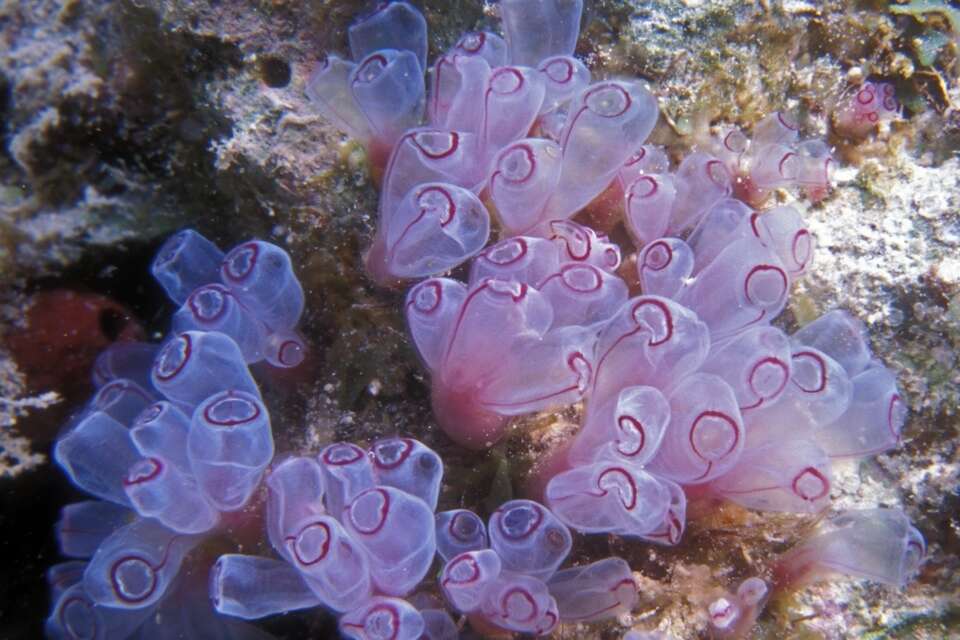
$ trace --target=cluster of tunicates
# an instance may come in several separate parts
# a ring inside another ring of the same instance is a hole
[[[346,82],[325,62],[313,76],[307,93],[330,121],[363,121],[370,132],[391,131],[380,145],[393,149],[384,160],[366,136],[375,174],[382,173],[378,228],[365,262],[371,278],[388,287],[415,280],[404,301],[408,325],[420,358],[431,374],[431,398],[437,422],[456,443],[482,450],[505,436],[512,418],[582,402],[579,432],[539,464],[528,487],[569,528],[585,533],[609,533],[672,546],[683,536],[688,488],[759,510],[816,514],[829,506],[832,461],[876,455],[899,444],[906,413],[893,373],[871,355],[863,325],[847,311],[834,309],[791,334],[772,324],[786,307],[792,284],[810,268],[816,244],[798,209],[789,205],[760,210],[779,190],[817,201],[829,193],[832,151],[820,138],[801,139],[798,123],[786,112],[772,113],[745,132],[719,124],[710,139],[675,166],[665,149],[646,143],[658,115],[657,101],[643,83],[628,79],[596,80],[573,55],[582,2],[503,0],[498,6],[505,38],[489,32],[467,33],[426,72],[424,23],[406,2],[388,5],[350,30],[356,66]],[[872,536],[898,551],[885,560],[901,569],[872,571],[878,579],[901,584],[923,556],[919,534],[868,511]],[[873,123],[898,107],[889,87],[867,83],[838,117]],[[622,225],[637,251],[632,255],[605,235]],[[387,64],[409,51],[419,67]],[[390,127],[377,123],[385,115],[395,119]]]
[[[294,330],[303,308],[303,294],[285,250],[259,240],[241,244],[225,255],[213,243],[190,229],[172,236],[158,253],[151,270],[172,301],[182,305],[173,318],[173,330],[161,344],[115,343],[97,358],[92,376],[98,393],[66,427],[55,445],[54,458],[78,487],[98,498],[65,506],[56,530],[64,556],[80,559],[50,569],[54,606],[46,627],[50,637],[89,638],[157,637],[160,633],[227,633],[234,637],[260,637],[258,630],[217,616],[198,590],[205,594],[205,581],[180,575],[185,556],[225,525],[249,503],[274,455],[270,416],[247,364],[264,359],[277,366],[291,366],[302,359],[303,347]]]
[[[790,334],[773,324],[786,307],[791,285],[810,268],[816,244],[797,207],[756,209],[782,188],[816,201],[828,192],[831,151],[821,140],[800,140],[797,124],[784,112],[770,115],[746,134],[722,125],[709,143],[674,164],[666,150],[647,143],[658,116],[657,100],[643,83],[631,79],[597,80],[573,54],[583,9],[580,0],[500,0],[504,37],[490,32],[467,33],[427,71],[426,20],[408,2],[387,3],[349,29],[352,62],[330,54],[312,75],[306,93],[331,122],[364,143],[381,188],[378,228],[364,262],[369,275],[382,286],[410,285],[403,308],[416,351],[429,373],[436,422],[456,444],[481,451],[505,437],[516,417],[577,405],[578,430],[534,467],[525,499],[510,500],[484,519],[466,508],[438,512],[444,466],[439,454],[409,437],[382,438],[365,447],[346,442],[275,458],[269,413],[247,365],[298,366],[306,352],[297,330],[305,299],[286,251],[256,239],[225,253],[193,230],[176,234],[160,250],[151,271],[177,306],[171,333],[160,345],[117,343],[99,357],[93,376],[99,392],[57,441],[55,457],[76,485],[99,499],[67,506],[58,528],[63,554],[78,559],[50,569],[54,608],[46,626],[51,637],[259,637],[244,621],[298,609],[322,608],[337,614],[342,635],[360,639],[453,639],[467,622],[477,631],[549,634],[562,622],[591,622],[629,613],[639,601],[629,564],[617,557],[563,569],[577,531],[670,546],[682,541],[690,491],[764,511],[822,514],[830,505],[832,461],[875,455],[899,444],[906,413],[893,373],[871,354],[863,324],[845,310],[832,310]],[[837,513],[777,562],[770,582],[753,576],[710,603],[705,613],[718,637],[747,634],[771,591],[840,572],[900,586],[912,576],[925,556],[923,537],[897,509]],[[207,538],[248,525],[251,501],[265,484],[266,534],[276,557],[226,553],[197,572],[180,570]],[[888,88],[868,83],[836,117],[871,124],[897,107]],[[438,555],[442,561],[436,585],[424,583]]]
[[[347,441],[328,445],[316,456],[290,457],[275,465],[268,476],[267,533],[279,559],[237,554],[221,555],[211,574],[211,594],[216,611],[248,620],[296,609],[324,607],[340,614],[339,627],[344,637],[366,640],[375,638],[453,640],[460,635],[446,608],[425,592],[414,595],[438,555],[445,563],[437,581],[449,607],[500,629],[541,634],[549,633],[562,620],[592,621],[631,610],[638,596],[628,564],[616,557],[589,566],[557,571],[571,549],[570,531],[543,505],[524,499],[504,503],[490,518],[489,533],[482,520],[471,510],[457,509],[435,514],[444,469],[440,456],[417,440],[399,437],[378,440],[367,450]]]

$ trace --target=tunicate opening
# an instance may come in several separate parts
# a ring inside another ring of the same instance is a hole
[[[116,563],[111,572],[111,576],[115,592],[118,598],[127,602],[139,602],[149,597],[156,588],[157,576],[153,568],[144,559],[136,557],[127,557]]]
[[[747,276],[745,287],[748,300],[762,308],[776,307],[787,293],[787,279],[782,270],[777,267],[769,265],[760,265],[753,268]]]
[[[535,161],[533,155],[529,147],[524,145],[514,147],[506,152],[501,158],[498,167],[499,175],[511,182],[523,182],[531,177],[535,168]]]
[[[68,637],[80,640],[96,638],[97,626],[96,614],[93,604],[85,599],[74,597],[62,605],[60,615],[61,625],[67,633]]]
[[[218,426],[234,426],[252,421],[259,415],[260,411],[259,407],[248,399],[228,394],[207,407],[204,412],[204,416],[208,422]]]
[[[316,522],[308,525],[301,530],[294,541],[294,553],[301,564],[310,565],[323,560],[328,553],[330,542],[330,532],[327,524]]]
[[[631,102],[629,95],[622,87],[614,84],[607,84],[596,88],[587,94],[585,101],[587,108],[598,116],[610,118],[620,116],[629,109]]]
[[[543,516],[539,509],[532,505],[524,504],[514,506],[502,514],[500,526],[503,533],[507,536],[513,538],[522,538],[530,534],[539,526]]]
[[[704,460],[716,461],[721,459],[733,451],[737,444],[739,437],[739,430],[734,420],[722,412],[712,411],[701,413],[694,422],[690,434],[690,441],[694,452]]]
[[[364,622],[364,627],[365,637],[374,638],[395,638],[398,631],[399,622],[399,617],[396,611],[391,607],[387,605],[380,605],[375,607],[368,613]]]

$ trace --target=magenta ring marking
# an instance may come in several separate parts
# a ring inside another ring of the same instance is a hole
[[[189,297],[187,302],[193,316],[204,323],[211,324],[217,321],[225,315],[227,308],[227,298],[232,295],[227,288],[217,284],[209,284],[201,287],[192,292]],[[216,291],[222,298],[219,308],[215,314],[210,317],[206,317],[202,314],[197,302],[196,297],[208,291]]]
[[[323,522],[311,522],[300,529],[295,536],[287,536],[285,539],[292,551],[294,556],[299,564],[305,566],[311,566],[320,562],[325,559],[328,553],[331,542],[331,534],[329,526]],[[302,535],[309,529],[314,527],[318,527],[323,529],[325,533],[325,539],[317,556],[312,559],[305,559],[300,554],[299,546],[297,543]]]
[[[727,423],[732,428],[734,437],[733,441],[726,451],[721,454],[717,459],[718,460],[727,456],[735,450],[740,438],[739,428],[735,421],[730,416],[720,411],[708,410],[700,413],[693,422],[688,434],[688,438],[691,449],[699,458],[712,464],[714,461],[705,456],[699,451],[694,438],[695,433],[701,421],[705,418],[717,418]]]
[[[165,382],[171,380],[180,373],[190,359],[192,352],[192,340],[189,334],[185,333],[181,333],[163,349],[163,353],[172,348],[175,341],[182,341],[184,344],[184,354],[181,360],[173,371],[167,374],[162,373],[159,366],[165,359],[158,357],[157,361],[154,366],[154,372],[158,379]]]
[[[390,504],[390,496],[388,492],[379,487],[375,487],[362,492],[353,500],[348,508],[350,511],[350,521],[353,527],[358,533],[366,535],[375,535],[381,531],[386,523],[389,512]],[[379,517],[378,521],[373,527],[367,528],[362,527],[357,524],[353,516],[353,509],[361,497],[377,492],[382,497],[382,503],[379,508]]]
[[[829,493],[829,488],[830,484],[827,478],[819,471],[812,467],[807,467],[794,477],[791,486],[792,492],[805,501],[812,502],[823,497]],[[811,475],[821,483],[821,490],[816,494],[811,496],[805,494],[800,490],[799,483],[802,478],[807,475]]]
[[[621,441],[618,437],[617,444],[617,451],[623,455],[630,457],[638,455],[645,448],[645,431],[641,422],[632,416],[626,415],[620,415],[617,420],[618,428],[624,432],[628,431],[628,427],[623,424],[628,423],[635,433],[638,433],[640,442],[634,450],[624,450],[621,446]]]
[[[775,271],[781,278],[783,283],[781,292],[778,297],[778,301],[787,294],[789,283],[787,276],[783,270],[773,265],[763,264],[757,264],[748,273],[744,281],[744,295],[747,301],[752,304],[756,304],[750,295],[749,288],[751,278],[758,273],[769,271]]]
[[[213,425],[223,427],[232,427],[253,422],[260,416],[261,412],[259,404],[243,398],[234,391],[230,391],[222,392],[218,398],[213,402],[206,404],[203,415],[205,420]],[[229,399],[239,399],[243,401],[254,409],[254,413],[248,417],[240,419],[232,419],[222,420],[213,417],[212,412],[218,405]]]
[[[344,466],[358,461],[364,457],[365,453],[361,448],[351,443],[337,443],[326,448],[322,455],[322,461],[326,464],[334,466]],[[332,459],[333,453],[342,451],[349,450],[353,455],[346,459]]]
[[[164,471],[164,466],[158,458],[153,457],[149,457],[144,459],[152,465],[152,469],[147,474],[139,474],[135,477],[131,477],[129,474],[123,478],[122,483],[125,487],[147,483],[157,478]]]
[[[519,595],[528,602],[531,610],[529,615],[524,618],[516,620],[519,622],[528,622],[534,620],[539,614],[539,609],[534,598],[530,594],[530,593],[521,587],[517,586],[511,588],[504,593],[501,598],[501,608],[502,610],[501,617],[505,619],[512,619],[508,613],[508,601],[515,595]]]
[[[458,132],[450,132],[439,130],[429,130],[408,134],[410,142],[427,158],[434,160],[438,160],[446,158],[453,154],[457,149],[459,145],[459,136]],[[417,138],[421,135],[426,133],[431,133],[447,135],[450,139],[449,148],[440,152],[430,151],[423,146]]]
[[[612,475],[621,476],[626,479],[630,489],[629,499],[625,499],[622,492],[618,489],[620,496],[620,500],[623,506],[627,511],[631,511],[636,507],[638,499],[638,490],[633,478],[626,470],[620,467],[609,467],[600,473],[597,479],[597,486],[603,496],[609,494],[609,489],[603,487],[601,483],[605,480],[606,477]]]
[[[504,512],[499,508],[495,513],[497,516],[497,526],[501,533],[504,537],[513,540],[522,540],[527,538],[538,530],[543,521],[544,515],[542,509],[537,504],[525,505],[521,508],[527,509],[533,511],[537,518],[522,532],[517,534],[506,531],[503,527]]]
[[[644,270],[649,269],[653,271],[660,271],[664,269],[672,263],[673,253],[672,249],[668,243],[662,240],[658,240],[650,245],[644,252],[644,260],[643,264]],[[648,259],[654,251],[656,249],[662,247],[667,253],[666,260],[659,266],[650,263]]]
[[[254,242],[249,242],[233,249],[224,259],[223,266],[223,273],[228,280],[235,282],[241,282],[249,276],[255,268],[259,255],[259,246]],[[231,258],[244,251],[248,251],[252,254],[248,262],[248,267],[243,271],[237,274],[233,269],[233,262]]]
[[[398,467],[406,461],[413,451],[414,447],[413,441],[408,438],[391,438],[380,441],[374,444],[372,448],[373,454],[373,461],[376,466],[381,469],[388,470],[394,469]],[[399,441],[402,445],[402,450],[397,460],[391,463],[384,462],[377,452],[378,445],[387,442],[392,442]]]
[[[804,387],[791,377],[791,381],[799,388],[806,393],[817,393],[821,392],[826,388],[828,381],[828,371],[827,364],[819,354],[809,351],[801,351],[796,353],[792,354],[792,359],[805,358],[810,358],[814,360],[820,372],[819,378],[820,378],[818,386],[814,388],[808,388]]]

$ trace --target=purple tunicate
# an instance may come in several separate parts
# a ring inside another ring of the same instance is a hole
[[[838,419],[849,407],[853,389],[851,380],[841,365],[825,354],[811,347],[800,347],[792,351],[790,362],[790,380],[779,400],[775,403],[761,406],[745,413],[752,441],[756,442],[769,440],[776,441],[794,437],[808,437],[816,431]]]
[[[735,335],[754,326],[768,323],[780,314],[787,302],[791,280],[786,268],[774,252],[763,246],[756,238],[746,238],[732,243],[698,274],[696,278],[681,290],[677,297],[678,302],[688,306],[710,329],[712,341]]]
[[[220,273],[224,283],[242,304],[272,331],[290,329],[296,326],[302,313],[304,304],[303,290],[293,271],[289,254],[278,246],[264,241],[253,240],[234,247],[224,258]]]
[[[563,151],[563,163],[557,188],[546,203],[542,221],[568,218],[591,201],[608,186],[624,163],[645,140],[654,126],[658,112],[656,100],[650,92],[638,83],[608,81],[591,85],[571,101],[569,113],[560,143]]]
[[[871,361],[872,356],[867,340],[866,327],[862,321],[843,310],[836,309],[822,315],[804,326],[790,337],[795,343],[817,349],[838,362],[846,371],[849,376],[855,376],[865,369]]]
[[[813,438],[831,458],[857,458],[884,452],[900,443],[900,434],[908,412],[897,387],[895,374],[876,363],[852,378],[852,392],[848,408],[835,422],[825,425],[814,434]]]
[[[369,452],[372,461],[377,484],[396,488],[423,500],[432,510],[436,510],[444,469],[442,460],[438,454],[419,441],[408,438],[393,437],[379,440],[373,443]]]
[[[379,592],[390,595],[402,596],[413,590],[430,568],[436,551],[434,515],[432,509],[420,499],[405,492],[388,486],[378,486],[360,493],[347,506],[342,519],[344,528],[366,551],[370,559],[370,571],[372,579]]]
[[[673,177],[676,194],[673,200],[667,234],[677,235],[696,225],[704,214],[718,202],[732,194],[732,176],[723,163],[714,157],[702,152],[694,152],[684,158]]]
[[[241,304],[231,290],[221,284],[206,284],[194,290],[189,296],[183,305],[173,316],[172,331],[178,333],[189,331],[209,332],[214,331],[230,336],[240,349],[246,363],[253,363],[262,359],[266,328],[246,307]]]
[[[547,508],[531,500],[512,500],[503,504],[491,515],[488,525],[491,548],[500,556],[503,570],[522,573],[544,580],[554,573],[569,553],[572,543],[572,537],[566,526]]]
[[[559,55],[543,59],[537,67],[544,80],[546,89],[540,113],[545,114],[553,111],[565,105],[591,83],[591,75],[589,69],[580,61],[570,55]]]
[[[130,505],[124,490],[123,481],[127,471],[140,457],[131,439],[127,428],[102,412],[95,412],[88,415],[57,441],[54,450],[55,461],[66,471],[72,482],[85,491],[103,499],[123,505]]]
[[[296,332],[280,330],[267,335],[263,344],[264,358],[272,366],[283,368],[292,368],[297,366],[305,359],[307,348],[302,338]]]
[[[603,403],[589,402],[582,426],[568,452],[568,458],[572,464],[589,464],[608,446],[613,460],[618,458],[634,465],[642,465],[652,459],[659,447],[670,419],[670,408],[667,400],[657,388],[646,386],[624,387],[616,396]]]
[[[389,149],[407,129],[418,126],[422,120],[425,103],[425,88],[422,68],[415,55],[409,51],[400,51],[392,49],[380,49],[359,60],[346,79],[358,109],[366,119],[374,140]]]
[[[127,609],[141,609],[156,603],[164,594],[176,576],[184,557],[199,541],[200,537],[177,534],[151,519],[140,519],[116,530],[104,540],[90,561],[84,573],[83,588],[93,601],[103,606]]]
[[[625,198],[626,226],[635,244],[639,247],[651,242],[665,234],[669,226],[672,208],[676,198],[676,186],[673,175],[650,173],[637,176],[625,186],[624,193]]]
[[[546,298],[554,310],[553,327],[578,326],[596,326],[604,322],[627,301],[628,291],[626,284],[618,277],[590,264],[578,263],[569,263],[564,265],[555,273],[551,274],[535,285]]]
[[[776,569],[779,586],[796,586],[828,578],[837,573],[900,587],[912,578],[926,557],[926,546],[923,537],[899,509],[876,508],[872,509],[843,511],[824,521],[813,535],[789,551],[780,561]]]
[[[900,112],[900,104],[896,97],[895,89],[893,84],[868,81],[856,89],[849,90],[833,113],[833,122],[836,129],[845,136],[856,138],[866,137],[875,129],[878,123],[896,118]]]
[[[348,81],[356,67],[354,63],[334,55],[328,55],[325,60],[317,64],[307,81],[305,92],[307,96],[325,118],[341,130],[362,141],[370,141],[371,135],[370,126],[356,101]]]
[[[463,55],[482,57],[491,68],[506,66],[508,62],[507,44],[501,36],[491,32],[466,32],[453,47],[453,52]]]
[[[669,171],[671,165],[669,157],[663,147],[649,144],[644,144],[633,153],[619,170],[617,178],[621,188],[625,192],[630,184],[642,175],[665,174]]]
[[[821,200],[829,190],[831,182],[831,171],[833,167],[832,149],[824,142],[818,139],[803,141],[797,145],[797,157],[795,162],[796,184],[802,188],[810,199],[814,202]]]
[[[289,458],[274,466],[265,479],[265,483],[268,489],[266,525],[268,536],[275,550],[289,560],[286,537],[296,532],[303,521],[316,516],[324,515],[324,484],[321,466],[311,457],[294,457]]]
[[[485,589],[480,611],[483,618],[496,625],[507,630],[538,635],[547,635],[554,630],[559,621],[559,614],[556,601],[550,593],[545,583],[540,579],[527,575],[504,572]]]
[[[597,232],[593,229],[576,223],[570,220],[553,220],[548,223],[549,232],[547,237],[560,248],[560,258],[562,262],[571,262],[591,265],[612,274],[621,266],[621,252],[619,246],[611,241],[607,235]]]
[[[130,428],[130,437],[142,457],[156,457],[163,458],[183,472],[190,473],[190,465],[187,456],[187,440],[191,419],[169,401],[159,401],[147,407],[136,417]]]
[[[541,211],[557,185],[561,173],[562,151],[557,143],[547,139],[529,138],[505,146],[493,160],[489,188],[490,198],[496,206],[497,215],[502,225],[513,235],[519,235],[529,231],[541,223]]]
[[[676,238],[660,238],[647,244],[637,257],[637,271],[644,294],[673,298],[680,292],[692,274],[695,259],[693,251],[684,241]]]
[[[114,342],[98,355],[94,364],[92,375],[94,385],[99,388],[111,380],[124,378],[134,380],[142,389],[148,389],[152,387],[150,376],[150,371],[158,350],[158,345],[139,342]]]
[[[637,587],[628,563],[620,558],[612,557],[587,565],[559,571],[551,577],[547,584],[551,595],[556,599],[561,621],[566,622],[592,622],[615,617],[630,612],[638,603]]]
[[[89,500],[66,505],[61,511],[60,518],[56,525],[56,532],[61,552],[68,557],[89,558],[95,553],[98,546],[114,531],[130,522],[133,515],[131,510],[110,502]]]
[[[365,450],[352,443],[340,442],[329,445],[320,451],[317,457],[323,476],[327,512],[339,520],[343,520],[343,512],[348,503],[360,493],[375,486],[373,465]]]
[[[404,307],[409,328],[415,346],[425,366],[431,370],[436,370],[439,365],[443,350],[446,345],[446,334],[467,295],[467,288],[460,282],[447,278],[434,278],[420,282],[408,291]]]
[[[752,142],[758,145],[781,144],[787,145],[795,143],[798,139],[798,124],[793,116],[786,112],[776,111],[766,116],[754,125],[752,132]]]
[[[619,393],[622,388],[630,386],[652,386],[663,389],[697,370],[708,354],[710,343],[710,335],[706,325],[693,312],[671,300],[654,296],[640,296],[627,301],[601,330],[598,340],[596,362],[591,401],[601,402]]]
[[[544,99],[545,89],[544,76],[530,67],[507,66],[493,69],[484,87],[482,124],[479,129],[485,157],[485,162],[504,146],[515,140],[525,137],[539,114]]]
[[[298,571],[287,563],[273,559],[235,554],[225,554],[220,557],[211,569],[210,582],[210,598],[216,611],[223,614],[244,619],[255,619],[279,613],[322,605],[321,600],[307,585]]]
[[[259,389],[248,370],[242,353],[236,343],[227,335],[216,332],[187,331],[174,336],[163,346],[158,354],[151,373],[154,387],[185,412],[192,412],[195,407],[212,395],[226,389],[234,389],[260,397]]]
[[[89,404],[89,410],[103,412],[122,424],[128,425],[150,404],[155,400],[153,395],[131,379],[118,378],[109,381],[99,388]]]
[[[704,267],[708,265],[726,248],[733,238],[741,237],[737,233],[743,229],[743,221],[754,213],[753,209],[738,199],[730,198],[723,198],[715,203],[702,217],[687,238],[687,243],[694,253],[694,273],[699,273]]]
[[[234,511],[242,508],[251,497],[274,453],[274,448],[268,412],[260,399],[244,391],[228,390],[211,396],[199,405],[194,413],[188,439],[188,456],[199,488],[211,503],[222,511]]]
[[[471,285],[481,284],[484,280],[493,279],[504,281],[512,281],[528,285],[535,285],[560,269],[561,263],[561,255],[556,243],[542,238],[519,236],[515,236],[501,241],[488,247],[478,255],[471,266],[470,279]]]
[[[428,105],[429,122],[434,126],[447,129],[479,134],[484,114],[484,95],[491,73],[491,66],[484,57],[461,53],[455,50],[437,59],[433,68],[431,90]]]
[[[421,278],[446,271],[460,264],[480,251],[489,239],[489,213],[478,197],[468,190],[451,184],[430,182],[417,185],[405,196],[391,216],[385,217],[377,232],[384,249],[382,264],[375,265],[368,260],[368,266],[383,271],[383,275],[398,279]]]
[[[750,141],[739,127],[731,125],[719,125],[710,140],[709,151],[727,167],[731,174],[735,176],[741,174],[744,157],[749,147]]]
[[[695,373],[674,386],[669,396],[671,419],[658,452],[648,466],[648,470],[683,484],[703,483],[727,473],[737,463],[745,443],[745,433],[736,397],[730,386],[720,376],[704,373]]]
[[[753,446],[748,442],[747,447],[734,467],[711,484],[712,489],[725,498],[748,508],[764,511],[799,513],[817,513],[828,505],[831,486],[830,460],[821,448],[809,440],[801,439],[771,442]]]
[[[571,55],[574,50],[579,32],[583,4],[582,0],[503,0],[500,5],[503,28],[511,62],[517,64],[535,66],[546,58],[558,55]]]
[[[658,479],[667,490],[670,497],[669,504],[663,519],[652,531],[638,536],[645,541],[668,546],[676,545],[680,540],[685,529],[686,519],[686,496],[681,486],[674,482],[665,478]]]
[[[370,597],[373,590],[371,565],[379,560],[365,551],[357,537],[348,534],[344,527],[330,516],[311,516],[303,519],[285,534],[281,553],[293,567],[298,570],[310,588],[324,605],[341,612],[348,610]],[[406,582],[402,585],[394,585],[403,588],[408,587]]]
[[[352,58],[358,61],[375,52],[388,49],[411,52],[418,62],[420,76],[426,69],[427,43],[427,27],[425,19],[417,8],[406,2],[385,3],[371,14],[359,20],[348,28],[348,35]]]
[[[470,551],[477,551],[488,547],[486,528],[481,518],[472,511],[464,509],[455,509],[450,511],[441,512],[436,515],[436,533],[437,551],[442,559],[449,560],[455,556]]]
[[[339,631],[350,640],[419,640],[424,631],[424,622],[420,612],[404,600],[388,597],[376,596],[343,615],[339,622]]]
[[[196,482],[163,459],[149,456],[139,461],[132,466],[123,481],[124,489],[132,505],[140,516],[154,518],[173,531],[186,534],[199,534],[210,530],[219,522],[219,514],[198,489]]]
[[[470,613],[479,609],[482,604],[485,592],[501,574],[502,564],[497,552],[487,549],[463,552],[450,559],[443,568],[438,579],[441,590],[449,603],[460,613]]]
[[[151,272],[174,303],[183,304],[191,292],[198,287],[218,280],[220,265],[223,258],[223,252],[211,242],[191,228],[169,237],[158,252],[151,266]]]
[[[601,459],[589,465],[579,466],[554,476],[548,484],[545,493],[545,500],[555,515],[567,525],[584,533],[610,532],[625,535],[640,535],[648,533],[663,521],[669,502],[669,495],[666,489],[656,478],[627,462]]]
[[[767,325],[757,325],[712,349],[701,370],[724,378],[734,391],[741,414],[774,404],[786,390],[791,376],[791,352],[789,339],[780,329]]]
[[[64,589],[54,600],[53,609],[45,624],[45,631],[48,638],[106,640],[129,637],[153,612],[153,607],[135,610],[122,609],[101,605],[92,600],[81,583],[75,583]]]

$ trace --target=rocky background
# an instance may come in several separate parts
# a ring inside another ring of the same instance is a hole
[[[259,371],[280,451],[314,451],[335,438],[362,441],[395,432],[411,433],[440,451],[449,467],[443,502],[485,508],[519,493],[528,466],[562,436],[578,409],[527,420],[489,453],[467,455],[448,444],[432,422],[424,378],[408,342],[396,292],[376,290],[362,275],[359,256],[371,237],[377,198],[362,149],[320,119],[302,97],[305,79],[323,51],[346,51],[346,28],[363,6],[348,0],[0,0],[0,511],[3,566],[0,584],[0,637],[37,637],[48,606],[43,571],[58,559],[52,528],[61,504],[81,497],[48,462],[49,447],[62,423],[91,393],[87,374],[94,355],[113,339],[160,339],[172,310],[147,272],[151,255],[169,232],[190,224],[225,247],[255,235],[288,247],[309,297],[303,328],[312,349],[306,364],[291,372]],[[596,77],[628,75],[644,77],[661,100],[662,116],[653,138],[677,157],[704,140],[710,125],[723,120],[748,127],[772,109],[793,109],[809,132],[829,137],[841,161],[832,195],[806,213],[819,241],[813,273],[800,283],[782,324],[789,329],[838,304],[867,320],[877,354],[898,372],[912,412],[901,449],[842,470],[834,487],[835,506],[902,505],[928,540],[930,557],[917,581],[902,591],[842,580],[774,598],[755,629],[756,638],[939,638],[960,634],[960,498],[958,472],[960,312],[960,91],[957,87],[960,9],[935,0],[885,1],[588,0],[578,50]],[[743,577],[768,574],[772,561],[815,523],[813,518],[761,515],[732,506],[704,505],[678,548],[666,549],[600,537],[578,538],[575,560],[620,554],[629,560],[641,584],[641,606],[632,616],[601,627],[565,628],[564,637],[619,638],[627,628],[667,631],[682,639],[705,634],[707,602]],[[829,111],[847,88],[867,77],[895,83],[904,116],[867,141],[842,140],[830,128]],[[428,17],[431,59],[451,45],[463,30],[496,26],[495,7],[476,0],[413,0]],[[306,613],[267,626],[281,637],[330,629],[322,613]]]

